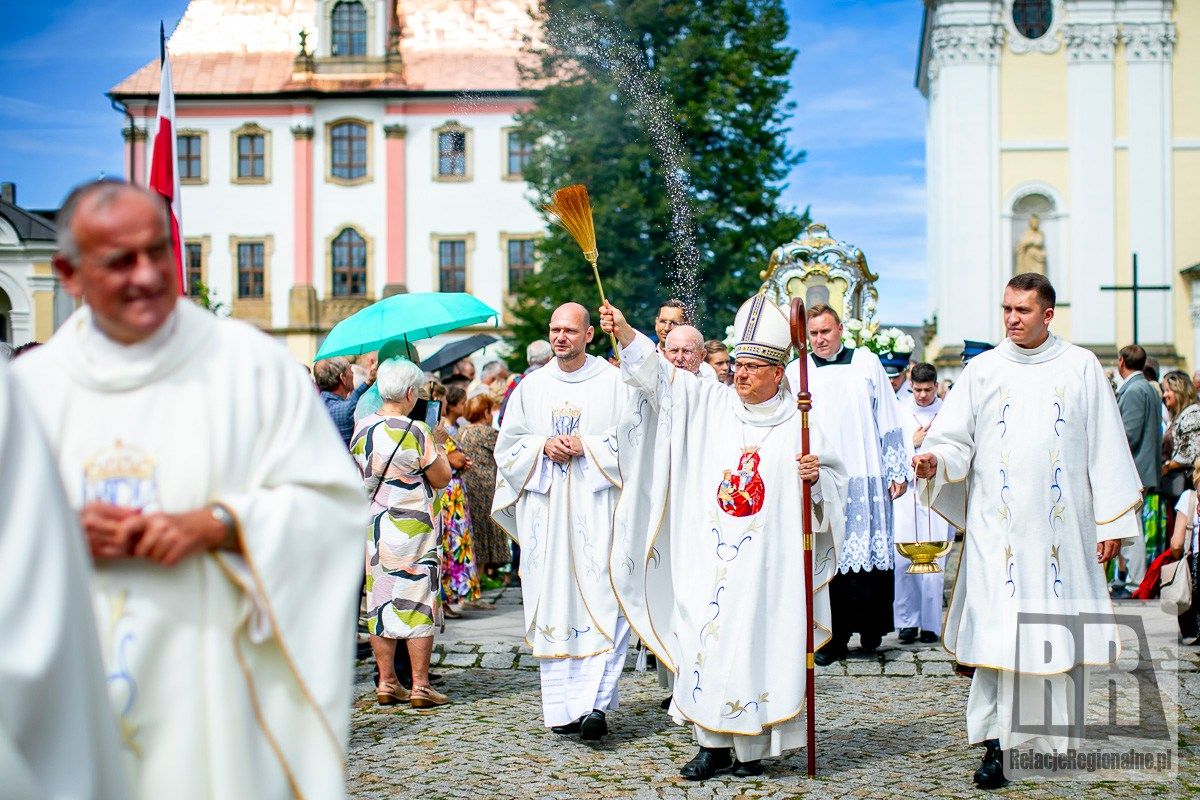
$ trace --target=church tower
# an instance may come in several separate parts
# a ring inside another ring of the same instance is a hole
[[[1003,285],[1016,271],[1043,271],[1058,290],[1059,306],[1053,330],[1114,363],[1116,348],[1135,340],[1133,292],[1101,288],[1131,286],[1135,253],[1140,287],[1169,286],[1170,291],[1139,291],[1136,340],[1167,365],[1179,363],[1195,368],[1200,341],[1200,207],[1200,2],[1189,0],[926,0],[916,86],[927,99],[928,303],[937,326],[934,353],[943,364],[955,363],[964,338],[995,342],[1004,336],[1000,305]]]

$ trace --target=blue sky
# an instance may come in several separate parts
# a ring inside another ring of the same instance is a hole
[[[786,0],[791,24],[787,42],[800,50],[792,75],[792,96],[798,106],[789,137],[791,147],[808,151],[808,159],[791,174],[783,201],[800,209],[811,205],[814,218],[827,224],[834,236],[861,246],[872,268],[880,274],[880,317],[889,323],[919,323],[925,315],[924,247],[924,102],[912,85],[922,4],[913,0]],[[34,208],[56,206],[71,185],[90,176],[123,174],[121,116],[111,109],[104,92],[156,55],[158,19],[164,19],[169,30],[185,9],[187,0],[120,0],[31,3],[0,0],[5,22],[0,43],[0,180],[17,182],[19,204]]]

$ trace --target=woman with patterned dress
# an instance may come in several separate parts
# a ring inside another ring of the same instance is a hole
[[[463,482],[470,508],[490,510],[493,503],[497,474],[494,456],[498,433],[491,423],[498,405],[491,395],[484,394],[471,398],[467,403],[464,417],[469,424],[460,427],[457,436],[458,444],[472,462],[472,469],[465,474]],[[490,513],[481,512],[472,519],[472,533],[475,562],[487,575],[494,574],[498,568],[510,563],[512,555],[508,534],[492,520]]]
[[[443,422],[452,436],[447,445],[447,457],[452,469],[452,477],[443,494],[441,509],[442,531],[442,552],[441,571],[442,597],[447,605],[463,603],[473,607],[482,594],[473,551],[471,515],[464,489],[463,477],[472,467],[471,461],[459,447],[453,436],[458,426],[457,422],[465,406],[466,392],[461,386],[449,386],[446,390],[443,412]]]
[[[439,527],[434,494],[450,481],[450,465],[440,446],[447,438],[441,427],[432,432],[424,422],[408,418],[424,375],[414,363],[394,357],[378,367],[377,384],[383,403],[379,410],[358,421],[351,442],[351,452],[363,477],[365,489],[371,498],[371,519],[366,538],[366,620],[380,676],[376,694],[380,706],[409,701],[414,708],[425,708],[444,704],[448,699],[429,684],[429,666],[435,627],[440,624],[438,541]],[[397,640],[405,640],[412,666],[412,694],[402,688],[393,664]]]
[[[1163,507],[1173,510],[1184,490],[1191,487],[1190,480],[1192,467],[1200,455],[1200,407],[1197,403],[1197,395],[1189,376],[1175,369],[1163,376],[1161,383],[1164,403],[1170,416],[1171,422],[1163,438],[1164,461],[1161,468],[1160,493]],[[1174,531],[1175,522],[1173,513],[1167,527]]]

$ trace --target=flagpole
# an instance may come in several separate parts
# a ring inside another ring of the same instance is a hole
[[[160,85],[157,110],[157,121],[148,180],[148,187],[163,198],[167,208],[178,292],[182,295],[187,294],[182,256],[183,252],[180,187],[178,168],[174,96],[170,64],[167,53],[164,25],[160,19]]]

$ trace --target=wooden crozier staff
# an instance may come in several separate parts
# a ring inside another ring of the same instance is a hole
[[[574,184],[554,191],[552,202],[544,206],[544,210],[563,226],[580,247],[585,258],[591,265],[602,305],[607,302],[598,271],[598,252],[592,211],[587,188],[581,184]],[[614,357],[620,362],[620,350],[615,335],[610,336]]]
[[[804,557],[804,579],[806,595],[806,663],[806,697],[807,773],[810,778],[816,775],[815,737],[815,685],[813,611],[814,594],[813,587],[813,553],[812,492],[810,483],[802,480],[802,522]],[[807,367],[808,345],[806,310],[801,298],[792,298],[790,309],[791,342],[797,350],[800,387],[797,392],[797,405],[801,418],[801,456],[810,454],[809,412],[812,406],[811,396],[808,390],[808,374]]]

